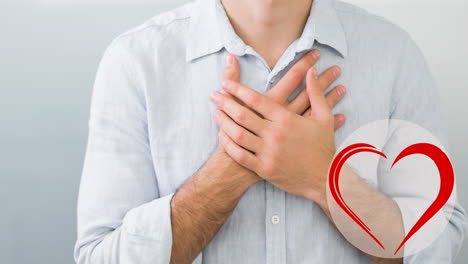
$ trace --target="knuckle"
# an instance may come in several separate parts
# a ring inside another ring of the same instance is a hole
[[[229,153],[231,156],[234,152],[233,151],[233,147],[231,143],[232,142],[230,142],[227,140],[223,140],[222,143],[227,153]]]
[[[304,77],[302,73],[299,70],[295,69],[291,69],[290,76],[291,80],[295,82],[300,82],[302,81]]]
[[[242,123],[246,121],[247,117],[247,115],[245,111],[243,110],[239,111],[236,115],[236,120],[240,123]]]
[[[260,102],[261,99],[259,95],[257,94],[251,94],[248,98],[248,100],[249,104],[253,106],[257,106]]]
[[[281,132],[283,131],[273,131],[271,134],[271,135],[273,142],[278,143],[276,144],[284,143],[285,139],[285,135]]]
[[[272,176],[274,172],[274,167],[269,163],[264,164],[261,168],[261,173],[263,177],[268,178],[272,177]]]
[[[219,125],[219,127],[224,128],[226,127],[226,120],[224,116],[222,115],[220,115],[218,123]]]
[[[237,93],[239,89],[240,85],[239,83],[233,82],[232,81],[230,88],[230,89],[232,92],[233,93]]]
[[[246,154],[247,153],[241,152],[239,152],[237,156],[237,162],[241,164],[245,164],[247,162],[247,158],[248,158]]]
[[[226,107],[225,98],[221,96],[220,96],[219,100],[217,102],[218,107],[221,109],[225,109]]]
[[[243,141],[245,137],[243,131],[239,129],[237,129],[234,134],[233,137],[234,141],[239,143]]]
[[[293,128],[294,124],[293,119],[291,116],[286,114],[281,116],[280,115],[279,122],[282,128],[283,127],[289,129]]]

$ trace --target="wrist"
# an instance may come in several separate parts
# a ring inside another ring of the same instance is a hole
[[[256,173],[246,168],[239,164],[230,157],[225,151],[223,147],[219,145],[212,157],[211,162],[223,172],[221,173],[228,176],[232,180],[235,185],[239,185],[247,189],[247,188],[261,180],[262,180]]]
[[[327,210],[328,210],[327,194],[326,185],[321,185],[324,186],[320,188],[316,188],[311,191],[308,191],[303,197],[314,202],[322,208],[322,209]]]
[[[323,170],[320,174],[315,173],[309,176],[312,180],[308,181],[310,183],[305,187],[308,189],[304,191],[305,195],[304,196],[305,198],[314,202],[321,207],[324,211],[328,211],[327,193],[328,171]]]
[[[211,190],[211,194],[212,198],[216,198],[218,196],[238,198],[252,185],[258,181],[258,176],[250,170],[246,169],[238,164],[233,160],[230,157],[223,149],[218,148],[194,177],[199,182],[204,181]]]

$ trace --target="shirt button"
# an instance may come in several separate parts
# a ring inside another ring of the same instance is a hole
[[[276,224],[275,225],[279,223],[280,221],[280,219],[278,215],[273,215],[275,216],[272,216],[271,220],[272,224]]]

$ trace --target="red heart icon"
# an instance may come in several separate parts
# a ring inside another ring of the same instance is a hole
[[[451,163],[448,157],[441,149],[434,145],[425,143],[420,143],[409,146],[400,153],[392,164],[391,169],[400,160],[408,156],[415,154],[422,154],[432,159],[438,169],[440,177],[440,183],[439,192],[435,200],[422,215],[410,230],[394,253],[396,255],[406,242],[440,210],[447,202],[450,197],[454,187],[454,171]],[[374,146],[368,144],[360,143],[351,145],[342,150],[334,159],[330,168],[329,175],[329,185],[330,191],[334,199],[343,211],[355,221],[382,249],[385,249],[381,242],[373,235],[370,228],[351,210],[342,197],[339,185],[339,178],[340,172],[343,166],[348,159],[355,154],[362,152],[369,152],[377,154],[387,159],[385,154],[377,150]]]

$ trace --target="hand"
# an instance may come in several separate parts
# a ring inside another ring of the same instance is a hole
[[[290,103],[288,99],[292,93],[302,82],[308,70],[317,62],[320,57],[320,53],[317,49],[312,51],[304,55],[288,72],[280,81],[264,95],[277,103],[284,106],[289,110],[299,115],[303,113],[307,110],[306,114],[311,113],[309,108],[310,104],[306,89],[302,90]],[[240,82],[240,71],[238,62],[235,56],[231,55],[227,55],[223,80],[225,81],[230,80]],[[319,85],[323,93],[341,74],[340,70],[336,65],[327,70],[319,76]],[[257,180],[262,180],[255,173],[241,166],[230,158],[225,151],[223,146],[219,143],[214,155],[224,157],[226,161],[231,161],[233,166],[236,170],[245,172],[247,179],[253,178]],[[341,99],[345,92],[345,87],[339,85],[326,95],[326,99],[332,107]],[[345,117],[339,114],[335,116],[335,129],[339,129],[344,123]]]
[[[344,87],[335,88],[338,100],[327,100],[323,93],[323,88],[315,68],[311,68],[307,73],[307,93],[312,109],[301,116],[267,97],[235,81],[223,81],[223,88],[231,97],[218,92],[212,93],[212,99],[219,108],[214,114],[216,121],[220,127],[220,141],[227,153],[239,164],[253,171],[259,176],[285,191],[316,201],[325,199],[327,171],[335,152],[334,131],[336,121],[330,109],[343,97]],[[235,101],[232,96],[243,102],[246,106]]]

